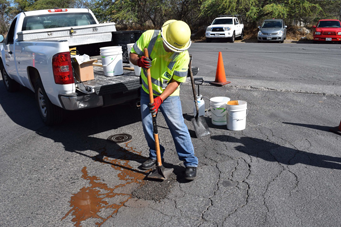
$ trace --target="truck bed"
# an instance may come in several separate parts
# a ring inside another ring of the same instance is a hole
[[[92,56],[91,59],[96,59],[99,61],[94,64],[93,68],[94,72],[94,80],[82,82],[78,85],[78,90],[79,90],[85,93],[95,93],[98,95],[109,95],[119,93],[132,91],[137,89],[141,87],[140,80],[140,76],[136,76],[134,70],[126,70],[129,68],[129,64],[123,63],[124,70],[122,75],[110,76],[105,76],[102,66],[96,66],[101,64],[100,56]]]

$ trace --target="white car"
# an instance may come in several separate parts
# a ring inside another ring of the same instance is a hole
[[[243,39],[244,30],[244,26],[239,20],[237,16],[233,16],[223,15],[218,17],[213,20],[212,24],[207,27],[205,35],[206,37],[206,41],[209,42],[213,39],[218,39],[227,38],[232,42],[234,42],[236,37]]]

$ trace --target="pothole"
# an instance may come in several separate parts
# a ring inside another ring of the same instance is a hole
[[[167,180],[162,181],[152,180],[145,181],[145,183],[140,187],[136,189],[132,192],[132,196],[139,199],[159,201],[166,198],[175,182],[176,182],[176,176],[174,173],[169,176]]]

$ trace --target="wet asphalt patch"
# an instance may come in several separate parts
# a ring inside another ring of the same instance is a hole
[[[177,180],[177,176],[173,173],[172,173],[167,180],[162,180],[164,181],[158,180],[146,180],[144,184],[140,187],[136,189],[132,192],[132,196],[139,199],[158,201],[159,201],[165,198],[169,193],[172,187]]]

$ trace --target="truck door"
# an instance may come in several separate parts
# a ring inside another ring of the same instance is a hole
[[[239,22],[237,18],[235,18],[236,33],[236,34],[238,37],[241,33],[241,24],[240,26]]]
[[[18,78],[16,70],[15,57],[14,34],[15,36],[15,27],[17,20],[17,18],[15,18],[12,23],[10,27],[9,31],[5,40],[4,41],[3,46],[4,44],[5,60],[5,66],[6,71],[10,76],[11,78],[16,80],[17,82],[18,80]]]

